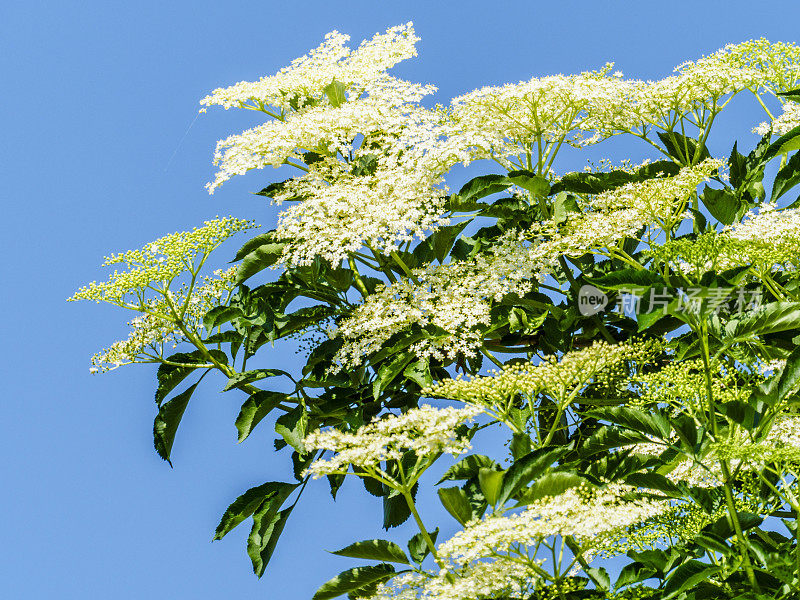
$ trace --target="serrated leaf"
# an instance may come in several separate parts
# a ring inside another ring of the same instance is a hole
[[[346,547],[330,553],[337,555],[354,558],[373,560],[384,562],[393,562],[405,564],[411,564],[407,556],[400,546],[393,542],[380,539],[373,539],[354,543]]]
[[[155,448],[159,456],[166,461],[172,466],[170,457],[175,435],[190,398],[198,384],[196,383],[183,392],[161,406],[157,415],[155,418],[153,431]]]
[[[373,397],[377,401],[382,391],[398,376],[415,357],[414,353],[408,352],[402,352],[392,360],[382,365],[378,371],[378,375],[373,384]]]
[[[276,546],[278,540],[293,509],[292,506],[274,515],[269,509],[257,511],[253,517],[253,526],[247,542],[247,551],[252,563],[254,572],[259,578],[263,575]]]
[[[583,485],[589,485],[589,481],[575,473],[556,471],[544,475],[535,481],[535,483],[520,495],[518,506],[527,504],[545,497],[554,497],[562,494],[569,489]]]
[[[697,152],[697,147],[698,141],[690,137],[682,135],[673,131],[671,132],[657,132],[658,136],[670,155],[678,160],[683,164],[687,164],[692,163]],[[699,153],[699,162],[710,157],[710,153],[704,144]]]
[[[159,366],[157,373],[158,386],[155,395],[155,401],[159,405],[167,395],[189,375],[195,371],[196,367],[185,367],[162,363]],[[206,362],[200,350],[189,353],[177,353],[167,357],[168,361],[174,363],[190,364],[195,363],[199,365],[207,363]],[[219,362],[223,364],[227,364],[227,357],[224,353],[217,350],[210,350],[210,354]]]
[[[647,411],[624,407],[600,407],[590,411],[589,415],[594,418],[605,420],[617,425],[651,436],[661,439],[668,439],[672,429],[669,418],[655,411]]]
[[[503,483],[504,472],[488,468],[480,468],[478,475],[478,480],[484,496],[489,505],[494,506],[497,502]]]
[[[641,582],[656,575],[657,571],[650,566],[647,566],[639,562],[635,562],[629,564],[622,568],[613,589],[617,590],[625,586]]]
[[[251,395],[243,404],[237,417],[235,423],[238,433],[238,442],[244,441],[249,435],[257,424],[272,410],[279,404],[285,400],[289,399],[289,395],[283,393],[263,390]]]
[[[465,457],[448,469],[437,483],[437,485],[447,480],[466,480],[477,476],[481,468],[499,469],[499,465],[492,459],[484,455],[480,455],[476,454]]]
[[[203,318],[203,324],[205,328],[209,332],[216,327],[222,324],[230,321],[239,316],[243,316],[243,312],[239,307],[223,306],[217,306],[208,311]]]
[[[775,202],[782,196],[800,182],[800,152],[793,155],[784,167],[779,170],[775,178],[772,189],[771,202]]]
[[[503,486],[498,499],[499,503],[503,504],[515,495],[520,489],[531,481],[540,477],[560,458],[567,452],[568,448],[564,447],[557,448],[543,447],[533,451],[513,463],[504,476]]]
[[[616,427],[604,427],[595,432],[584,442],[583,451],[588,455],[594,454],[629,445],[641,443],[650,443],[652,440],[647,436],[638,432]]]
[[[311,600],[328,600],[335,598],[344,594],[364,587],[375,582],[383,582],[394,576],[395,570],[393,566],[385,563],[373,566],[358,567],[344,571],[332,579],[322,585],[313,596]]]
[[[270,503],[275,513],[292,492],[300,484],[295,484],[280,482],[268,482],[259,486],[251,488],[238,497],[226,510],[217,526],[213,540],[220,540],[229,532],[250,516],[266,502]]]
[[[422,388],[425,388],[431,385],[433,381],[428,358],[424,358],[411,363],[404,369],[403,374],[404,377],[413,381]]]
[[[414,535],[408,542],[409,554],[414,562],[421,563],[430,552],[430,549],[427,544],[422,533],[421,532]],[[438,526],[435,530],[428,532],[431,539],[435,545],[439,531]]]
[[[277,419],[275,427],[275,432],[282,436],[286,443],[293,447],[298,453],[303,454],[306,452],[303,442],[307,433],[308,417],[305,406],[299,405],[291,411],[282,415]]]
[[[736,219],[741,207],[742,201],[733,191],[726,189],[715,189],[705,185],[700,198],[712,216],[725,225],[731,225]]]
[[[244,257],[238,268],[235,282],[237,285],[242,283],[257,273],[275,264],[280,258],[286,245],[286,242],[271,242],[259,246]]]
[[[448,488],[439,488],[437,491],[441,502],[444,507],[460,524],[464,525],[472,519],[473,511],[469,501],[464,491],[458,487],[452,487]]]
[[[665,600],[673,597],[718,573],[722,570],[720,566],[715,566],[695,560],[691,560],[676,568],[670,575],[665,584],[663,592]]]
[[[800,149],[800,126],[797,126],[779,138],[768,147],[763,157],[763,162],[766,162],[778,155],[783,154]]]
[[[288,375],[288,372],[278,369],[256,369],[247,371],[241,373],[237,373],[230,377],[226,385],[222,390],[223,392],[235,388],[263,379],[283,375]]]
[[[526,170],[509,171],[507,177],[510,182],[529,191],[533,196],[547,196],[550,191],[550,185],[547,179],[542,176]]]
[[[339,107],[347,101],[346,94],[346,85],[334,79],[331,83],[324,87],[323,89],[333,107]]]
[[[468,182],[459,190],[458,194],[461,203],[472,202],[479,200],[479,199],[506,189],[512,185],[510,181],[503,175],[492,174],[490,175],[479,176],[472,179]]]

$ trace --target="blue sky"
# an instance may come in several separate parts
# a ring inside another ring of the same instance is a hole
[[[412,19],[421,38],[420,57],[397,67],[399,76],[440,86],[439,102],[483,85],[518,81],[532,76],[597,68],[612,60],[626,75],[650,79],[667,75],[676,64],[731,43],[763,35],[772,40],[797,41],[798,2],[606,2],[567,0],[560,2],[328,2],[88,1],[75,3],[30,1],[2,3],[0,48],[3,208],[3,334],[2,359],[6,374],[0,433],[0,505],[4,534],[0,550],[4,598],[212,598],[235,597],[305,600],[320,583],[354,563],[325,553],[357,540],[379,536],[380,505],[350,481],[334,505],[323,482],[309,490],[292,518],[266,575],[260,582],[252,575],[244,547],[245,527],[213,545],[210,540],[221,512],[242,490],[269,480],[287,478],[284,456],[273,456],[267,427],[237,446],[233,422],[242,399],[217,392],[218,380],[194,396],[173,449],[174,471],[152,450],[154,367],[128,367],[103,376],[89,376],[88,359],[97,349],[125,335],[127,315],[111,307],[64,302],[80,284],[104,277],[98,266],[107,253],[140,246],[163,234],[192,227],[211,217],[230,214],[271,224],[275,212],[247,192],[259,190],[274,174],[263,172],[231,181],[211,197],[202,186],[212,175],[211,157],[215,140],[255,124],[254,114],[215,110],[196,119],[199,98],[215,87],[270,74],[313,47],[333,28],[351,34],[354,42]],[[746,149],[754,140],[745,108],[733,110],[711,151],[726,156],[735,138]],[[433,501],[422,501],[425,519],[451,528],[452,521]],[[272,356],[270,366],[292,367],[294,354]],[[403,542],[412,532],[403,527],[387,535]],[[648,156],[644,146],[630,149],[635,160]]]

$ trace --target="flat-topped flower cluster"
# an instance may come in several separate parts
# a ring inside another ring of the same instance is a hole
[[[472,407],[439,409],[426,405],[398,416],[390,415],[384,418],[378,418],[352,432],[343,431],[334,428],[313,432],[304,439],[306,450],[326,450],[335,453],[332,458],[315,460],[306,472],[316,478],[325,475],[347,473],[351,465],[363,469],[381,469],[381,463],[401,460],[409,450],[418,458],[447,453],[454,455],[462,454],[471,448],[469,440],[458,428],[474,418],[480,411]]]

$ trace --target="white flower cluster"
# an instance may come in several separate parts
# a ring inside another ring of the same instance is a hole
[[[748,213],[742,221],[725,229],[721,236],[722,241],[731,241],[728,260],[733,265],[742,264],[746,261],[770,268],[778,264],[795,271],[800,263],[800,257],[797,250],[800,245],[800,208],[778,209],[772,204],[763,204],[758,211]]]
[[[387,584],[381,584],[375,592],[367,597],[359,597],[359,600],[432,600],[487,600],[497,598],[527,598],[534,590],[536,582],[540,579],[532,567],[527,564],[500,558],[492,561],[477,563],[461,570],[455,575],[443,571],[437,574],[419,573],[407,573],[400,575]]]
[[[156,357],[163,357],[165,346],[171,343],[174,347],[187,338],[178,325],[176,319],[180,318],[182,326],[191,333],[201,335],[203,331],[203,317],[212,308],[224,303],[232,290],[238,267],[233,267],[225,271],[220,270],[214,271],[214,277],[206,277],[201,285],[195,285],[190,292],[186,286],[171,294],[169,304],[164,296],[150,301],[139,309],[144,313],[129,322],[131,331],[127,339],[115,342],[108,348],[94,355],[91,360],[92,364],[90,371],[94,373],[109,371],[123,365],[138,362],[153,362]]]
[[[602,489],[591,489],[583,485],[568,490],[557,496],[547,497],[533,502],[521,512],[505,516],[490,515],[482,520],[469,523],[466,528],[439,546],[439,555],[459,564],[468,564],[481,559],[522,547],[535,546],[538,541],[551,536],[572,536],[596,549],[602,547],[604,540],[667,510],[669,506],[667,501],[648,499],[623,499],[625,495],[635,492],[635,488],[622,484],[610,484]]]
[[[601,135],[593,135],[586,140],[584,132],[605,129],[608,122],[618,120],[618,115],[627,103],[626,93],[629,87],[616,76],[607,77],[611,64],[598,72],[586,72],[576,75],[556,75],[532,79],[526,82],[481,88],[452,100],[452,135],[463,147],[473,147],[485,157],[502,157],[528,152],[532,140],[540,139],[545,143],[558,142],[563,139],[573,145],[582,146],[598,141]]]
[[[407,129],[420,122],[430,122],[433,114],[414,105],[404,104],[398,106],[382,98],[366,97],[347,102],[336,108],[327,105],[311,108],[301,113],[293,114],[282,120],[273,120],[218,141],[214,157],[214,165],[219,167],[214,180],[206,185],[211,193],[231,177],[268,166],[281,166],[291,159],[302,162],[304,152],[313,151],[324,155],[350,157],[357,149],[354,143],[363,136],[374,140],[389,139],[394,147],[398,137]]]
[[[355,432],[345,432],[337,429],[319,430],[308,435],[304,441],[305,448],[326,450],[336,453],[330,460],[317,460],[310,465],[306,472],[317,478],[325,475],[346,473],[351,465],[364,469],[380,469],[380,462],[400,460],[406,451],[413,451],[418,458],[445,453],[457,455],[465,452],[471,448],[469,440],[458,435],[457,428],[475,417],[480,411],[471,407],[461,409],[449,408],[439,409],[425,405],[398,416],[390,415],[384,418],[377,418],[371,423],[362,426]]]
[[[552,356],[537,364],[516,364],[507,366],[500,371],[495,370],[486,376],[479,376],[469,379],[462,379],[460,373],[457,378],[441,381],[426,389],[424,393],[440,397],[458,400],[470,404],[494,407],[503,405],[520,394],[533,399],[540,393],[546,393],[561,406],[572,401],[581,390],[591,381],[599,383],[623,373],[620,367],[624,360],[644,359],[657,346],[651,342],[624,343],[612,345],[600,340],[586,348],[565,353],[560,358]]]
[[[420,40],[414,33],[413,24],[409,23],[390,28],[383,34],[377,34],[370,40],[365,40],[355,52],[346,46],[351,37],[334,31],[327,34],[323,43],[307,55],[296,59],[290,65],[272,76],[263,77],[258,82],[241,82],[229,87],[217,89],[200,101],[203,106],[221,105],[225,108],[237,107],[262,108],[266,106],[278,107],[286,111],[294,110],[299,100],[301,108],[304,99],[309,98],[320,100],[324,88],[335,80],[349,87],[355,95],[375,84],[380,88],[386,77],[385,71],[400,62],[417,55],[415,44]]]
[[[206,221],[203,226],[189,231],[173,233],[158,239],[143,248],[112,255],[106,258],[103,266],[123,264],[128,270],[114,272],[108,282],[92,282],[82,288],[68,300],[73,301],[82,299],[110,303],[136,309],[140,305],[147,290],[152,290],[154,285],[166,285],[182,274],[200,267],[195,263],[202,263],[213,250],[235,233],[257,227],[253,222],[231,217]]]
[[[413,274],[418,283],[407,279],[378,290],[341,323],[334,335],[342,338],[345,343],[335,357],[340,369],[359,365],[364,357],[377,350],[393,335],[416,323],[422,326],[433,325],[447,332],[416,343],[410,349],[419,356],[430,356],[438,359],[455,358],[459,353],[474,357],[482,341],[479,326],[489,326],[492,301],[498,301],[510,293],[525,294],[550,271],[552,260],[542,260],[514,234],[510,234],[495,245],[489,253],[476,256],[473,260],[457,261],[438,266],[430,265],[425,269],[414,269]]]
[[[285,263],[295,265],[310,264],[317,255],[333,264],[339,264],[349,253],[358,251],[366,245],[376,251],[387,255],[399,249],[401,244],[426,237],[427,233],[448,222],[442,216],[445,199],[443,191],[437,188],[440,179],[419,161],[416,166],[407,162],[402,165],[379,165],[374,175],[351,175],[332,166],[331,171],[338,170],[334,173],[315,170],[303,177],[292,181],[274,199],[279,202],[285,198],[300,197],[305,199],[281,212],[276,235],[289,241],[282,256]]]
[[[763,122],[753,129],[754,133],[763,136],[769,133],[780,136],[787,133],[800,125],[800,103],[790,101],[783,104],[783,113],[770,123]]]

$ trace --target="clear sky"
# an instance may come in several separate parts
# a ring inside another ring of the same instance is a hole
[[[174,471],[152,449],[154,366],[127,367],[103,376],[89,376],[88,359],[96,350],[125,335],[127,315],[110,307],[64,302],[80,284],[105,276],[98,266],[107,253],[140,246],[163,234],[192,227],[217,214],[252,218],[270,226],[275,212],[249,193],[271,180],[271,171],[234,179],[210,197],[202,186],[212,175],[211,157],[215,140],[255,124],[254,114],[213,110],[195,120],[199,99],[215,87],[270,74],[319,43],[326,32],[334,29],[351,34],[354,42],[412,19],[421,38],[419,58],[399,65],[399,76],[440,86],[439,102],[480,86],[597,68],[612,60],[628,77],[664,77],[680,62],[753,37],[798,42],[799,2],[703,1],[441,1],[399,2],[306,0],[302,2],[175,0],[51,2],[6,0],[0,4],[0,137],[3,209],[2,230],[2,363],[6,372],[0,420],[0,520],[0,595],[12,599],[265,598],[307,600],[320,583],[355,563],[323,552],[379,534],[381,506],[350,481],[334,505],[323,482],[311,489],[293,515],[266,575],[260,582],[252,574],[244,546],[246,526],[213,545],[210,540],[222,510],[243,490],[269,480],[287,478],[284,456],[273,457],[271,432],[266,427],[237,447],[233,422],[243,398],[217,392],[219,380],[195,394],[173,448]],[[736,136],[746,149],[754,142],[749,123],[732,120],[732,133],[711,152],[726,156]],[[452,520],[433,502],[422,502],[425,519],[452,529]],[[282,354],[270,366],[292,366],[295,356]],[[386,534],[392,539],[406,541],[410,528]],[[238,247],[235,242],[220,252],[227,257]],[[637,146],[635,160],[648,156]]]

